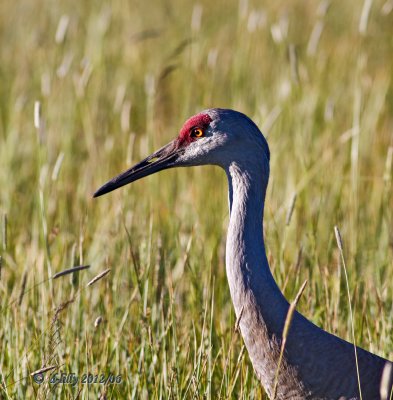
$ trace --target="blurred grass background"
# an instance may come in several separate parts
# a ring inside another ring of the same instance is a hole
[[[351,341],[349,312],[342,269],[332,227],[339,225],[343,237],[354,310],[357,344],[387,358],[393,359],[393,260],[392,171],[393,149],[393,1],[251,1],[69,1],[37,0],[31,3],[7,0],[0,2],[0,213],[1,221],[0,266],[0,398],[130,398],[141,399],[220,398],[265,399],[239,335],[234,329],[235,321],[225,275],[224,250],[228,215],[225,173],[213,167],[165,171],[94,201],[90,196],[102,183],[175,137],[186,117],[207,107],[230,107],[250,115],[267,136],[271,151],[271,173],[265,216],[267,251],[273,273],[288,299],[293,299],[302,281],[309,282],[298,308],[322,328]],[[59,368],[45,375],[62,372],[121,375],[122,384],[37,385],[29,374],[48,364]],[[52,280],[54,273],[84,263],[92,266],[87,270]],[[87,289],[86,283],[108,267],[111,273]]]

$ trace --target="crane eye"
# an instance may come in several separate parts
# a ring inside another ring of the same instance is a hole
[[[204,136],[204,132],[203,129],[199,128],[193,128],[191,132],[191,137],[193,137],[200,138]]]

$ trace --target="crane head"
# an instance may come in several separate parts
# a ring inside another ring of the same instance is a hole
[[[257,126],[245,115],[234,110],[213,108],[206,110],[193,116],[186,121],[175,139],[143,160],[124,172],[110,180],[94,193],[94,197],[100,196],[127,184],[162,170],[170,168],[212,164],[225,168],[232,162],[242,160],[249,162],[256,160],[261,163],[269,164],[270,153],[267,143]]]

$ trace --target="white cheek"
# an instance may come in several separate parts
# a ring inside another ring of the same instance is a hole
[[[218,148],[223,148],[225,144],[225,137],[209,136],[204,138],[197,140],[189,144],[185,153],[181,156],[180,160],[185,162],[189,162],[197,164],[204,163],[208,164],[217,162],[216,158],[223,155],[224,151],[219,154],[215,151]]]
[[[186,150],[180,158],[181,161],[197,161],[202,158],[206,151],[200,144],[201,143],[194,142],[189,144]]]

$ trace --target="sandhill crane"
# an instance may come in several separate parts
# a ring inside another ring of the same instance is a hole
[[[285,320],[289,309],[289,304],[278,287],[270,270],[265,251],[263,235],[263,216],[265,196],[269,175],[270,152],[266,140],[256,125],[246,115],[232,110],[215,108],[206,110],[188,119],[183,126],[177,138],[142,161],[102,186],[93,196],[99,196],[139,179],[168,168],[213,164],[224,168],[228,179],[230,217],[226,247],[226,271],[232,299],[241,332],[255,371],[269,397],[280,399],[358,399],[367,400],[389,398],[392,392],[393,364],[389,361],[357,347],[358,375],[355,360],[354,346],[316,326],[296,310],[294,314],[278,376],[278,385],[274,396],[273,391]]]

